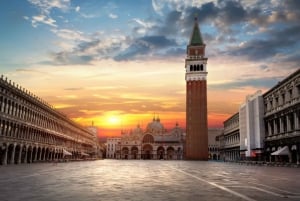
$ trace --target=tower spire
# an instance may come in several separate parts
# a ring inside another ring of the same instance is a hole
[[[195,14],[194,23],[194,25],[192,33],[190,39],[189,45],[195,46],[196,45],[204,45],[200,30],[198,24],[198,18],[197,14]]]

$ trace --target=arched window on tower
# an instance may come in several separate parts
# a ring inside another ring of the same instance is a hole
[[[203,70],[203,64],[201,64],[200,69],[202,72]]]
[[[196,68],[196,71],[199,71],[200,69],[199,63]]]
[[[190,65],[190,71],[193,71],[193,67],[194,66]]]
[[[193,71],[196,71],[196,65],[193,66]]]

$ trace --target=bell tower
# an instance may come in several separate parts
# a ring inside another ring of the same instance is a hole
[[[186,73],[185,75],[186,83],[186,145],[185,158],[188,160],[208,160],[208,136],[207,113],[207,59],[205,56],[205,49],[206,45],[204,44],[198,24],[197,16],[195,20],[193,29],[187,49],[187,55],[185,61],[185,65]]]

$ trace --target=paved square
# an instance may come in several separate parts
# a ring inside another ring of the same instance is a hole
[[[49,163],[0,166],[0,201],[35,201],[39,200],[56,201],[81,201],[116,200],[174,200],[231,201],[244,200],[248,201],[263,200],[300,200],[300,169],[295,168],[277,167],[249,166],[228,163],[216,162],[182,161],[156,161],[134,160],[101,160],[97,161],[60,163],[56,164]]]

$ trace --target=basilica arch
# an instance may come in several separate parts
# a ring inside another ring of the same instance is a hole
[[[153,159],[153,149],[152,145],[148,144],[144,144],[146,145],[143,145],[142,150],[142,159]]]
[[[127,147],[123,147],[122,150],[122,154],[124,158],[122,159],[129,159],[129,148]]]
[[[163,146],[161,146],[157,148],[157,159],[161,160],[164,159],[165,159],[165,150]]]
[[[133,146],[131,149],[131,159],[138,159],[138,147],[137,146]]]
[[[167,150],[167,159],[169,160],[176,159],[175,149],[172,147],[168,147]]]

